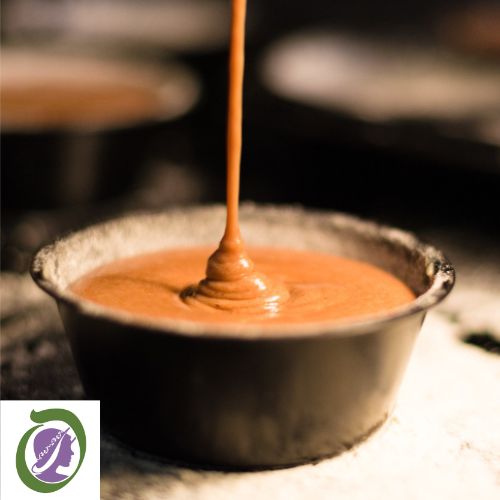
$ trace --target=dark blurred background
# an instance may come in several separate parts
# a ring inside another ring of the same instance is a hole
[[[424,0],[372,2],[248,0],[244,135],[241,199],[273,203],[290,203],[351,212],[426,234],[453,233],[465,245],[477,240],[494,246],[499,237],[500,153],[500,2],[491,0]],[[2,270],[26,272],[33,251],[59,234],[129,210],[154,209],[174,205],[224,201],[227,38],[230,0],[4,0],[2,22]],[[131,116],[113,112],[127,107],[127,92],[139,89],[158,105],[153,111],[146,106]],[[170,87],[169,98],[162,102],[163,87]],[[177,101],[184,103],[174,112],[169,108]],[[102,112],[87,116],[96,105]]]

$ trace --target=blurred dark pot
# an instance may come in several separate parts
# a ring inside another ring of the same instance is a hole
[[[224,207],[189,208],[152,215],[132,216],[82,230],[39,251],[34,260],[31,272],[37,284],[56,299],[71,343],[73,354],[88,396],[101,400],[102,424],[124,442],[157,455],[198,464],[236,468],[255,468],[293,465],[338,453],[363,439],[384,422],[394,405],[396,394],[425,313],[447,295],[455,282],[452,266],[439,251],[418,241],[410,234],[340,214],[303,211],[299,209],[245,206],[241,214],[242,230],[248,245],[273,245],[329,252],[371,262],[401,278],[417,294],[416,300],[402,308],[358,322],[267,327],[229,324],[216,325],[181,321],[148,321],[82,300],[66,289],[71,283],[90,270],[118,258],[166,248],[213,243],[224,228]]]
[[[156,87],[151,87],[151,92],[162,96],[162,103],[153,117],[149,114],[142,119],[132,119],[94,125],[82,123],[53,126],[11,126],[4,124],[2,128],[1,169],[2,208],[20,210],[79,205],[109,198],[120,194],[133,185],[148,154],[148,147],[155,134],[159,133],[174,145],[179,134],[185,134],[186,116],[197,103],[200,89],[198,81],[188,68],[173,62],[157,63],[151,61],[144,63],[123,55],[116,56],[69,51],[30,48],[3,49],[7,54],[19,52],[25,57],[41,58],[46,57],[54,58],[61,57],[61,65],[67,60],[95,61],[100,64],[122,65],[130,71],[155,75]]]

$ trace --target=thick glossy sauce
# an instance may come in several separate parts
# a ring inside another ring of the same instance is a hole
[[[112,308],[147,317],[213,322],[274,323],[305,323],[340,320],[382,313],[412,301],[415,296],[403,283],[390,274],[370,264],[321,253],[275,248],[249,248],[249,254],[256,267],[273,282],[287,290],[287,299],[276,309],[263,309],[260,296],[256,300],[253,294],[240,299],[239,307],[235,307],[233,298],[227,298],[208,304],[202,301],[192,302],[183,300],[180,294],[203,274],[210,248],[198,248],[170,250],[119,260],[104,266],[83,277],[72,286],[72,290],[84,298]]]
[[[415,296],[404,284],[389,274],[369,264],[313,252],[301,252],[285,249],[245,249],[240,231],[238,215],[242,126],[242,102],[244,59],[245,0],[233,0],[230,53],[227,145],[227,215],[225,231],[219,246],[206,261],[211,249],[203,248],[170,250],[155,254],[140,256],[110,264],[82,278],[72,287],[73,291],[89,300],[114,308],[149,317],[218,322],[275,323],[287,323],[327,321],[377,314],[410,302]]]
[[[244,65],[244,48],[246,0],[233,0],[229,68],[228,122],[227,139],[227,216],[225,232],[218,248],[210,257],[206,269],[206,277],[195,286],[188,287],[180,294],[186,303],[193,306],[206,306],[233,311],[240,309],[251,310],[257,314],[267,311],[275,314],[289,298],[289,292],[287,288],[264,273],[258,271],[245,249],[240,232],[238,214],[242,131],[242,104]]]

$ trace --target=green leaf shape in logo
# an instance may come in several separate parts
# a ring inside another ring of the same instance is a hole
[[[70,482],[77,473],[80,468],[85,456],[86,450],[86,437],[84,429],[80,421],[77,416],[68,410],[59,408],[38,411],[32,410],[30,417],[33,422],[40,424],[33,427],[24,434],[19,443],[16,454],[16,468],[19,476],[23,483],[31,489],[38,492],[45,493],[50,493],[60,489]],[[46,483],[40,480],[33,475],[27,466],[25,459],[25,451],[31,435],[45,423],[56,420],[62,421],[69,425],[75,434],[79,444],[80,450],[80,458],[77,466],[73,474],[66,479],[58,483]]]

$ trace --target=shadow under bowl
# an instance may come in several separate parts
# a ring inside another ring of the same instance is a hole
[[[56,299],[86,393],[91,399],[101,399],[101,423],[123,442],[150,453],[178,461],[216,467],[243,469],[289,466],[337,454],[363,439],[384,422],[391,410],[415,340],[427,310],[442,300],[454,284],[454,269],[438,250],[422,243],[408,233],[338,213],[316,212],[295,208],[246,205],[241,208],[242,231],[248,245],[268,245],[322,251],[370,262],[397,276],[415,292],[417,298],[408,305],[379,316],[343,323],[261,326],[226,323],[218,325],[169,320],[153,321],[107,308],[81,299],[67,289],[70,284],[86,273],[113,260],[166,248],[213,244],[224,228],[225,209],[221,206],[184,208],[156,214],[135,215],[97,225],[69,236],[41,250],[35,257],[31,272],[37,284]]]

